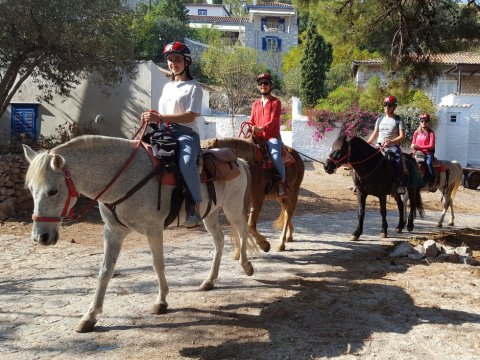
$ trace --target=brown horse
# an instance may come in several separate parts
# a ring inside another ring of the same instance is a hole
[[[278,195],[278,185],[275,179],[275,175],[272,170],[263,166],[263,161],[257,159],[257,145],[248,139],[227,138],[219,139],[214,138],[206,140],[202,143],[202,147],[207,147],[211,148],[216,147],[223,148],[227,147],[235,150],[238,157],[242,158],[248,162],[251,173],[251,179],[252,183],[250,195],[250,201],[251,209],[248,222],[249,231],[255,238],[258,245],[267,253],[270,248],[270,244],[263,235],[258,232],[256,225],[264,200],[277,200],[281,207],[281,211],[274,224],[275,228],[283,230],[277,247],[277,251],[285,251],[285,243],[293,241],[293,228],[292,219],[297,203],[300,186],[303,179],[305,169],[303,161],[297,151],[289,147],[285,147],[295,161],[290,165],[286,165],[286,183],[288,188],[285,195],[281,196]]]

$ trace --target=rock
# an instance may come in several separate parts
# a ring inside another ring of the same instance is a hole
[[[424,254],[425,252],[425,250],[422,244],[419,244],[415,246],[414,249],[416,252]]]
[[[437,247],[437,243],[433,240],[428,240],[423,243],[423,247],[425,251],[425,254],[428,258],[429,257],[435,258],[437,255],[439,251]]]
[[[15,210],[15,203],[13,198],[9,198],[4,201],[0,203],[0,220],[4,220],[14,214]]]
[[[472,250],[467,246],[461,246],[463,247],[459,247],[455,248],[455,253],[460,256],[467,256],[471,257],[472,255]]]
[[[446,254],[439,254],[441,255],[437,256],[436,260],[441,262],[446,261],[447,261],[450,255]]]
[[[453,263],[459,263],[461,259],[460,260],[460,256],[456,254],[451,254],[453,255],[448,255],[448,257],[447,261]]]
[[[424,254],[421,252],[415,251],[409,254],[408,255],[409,258],[413,260],[419,260],[423,258],[424,258],[425,254]]]
[[[397,257],[405,257],[412,253],[414,250],[411,244],[407,242],[403,242],[403,243],[396,247],[394,251],[389,254],[389,256],[394,258]]]
[[[461,262],[463,262],[465,264],[472,266],[479,266],[480,264],[480,262],[474,258],[473,258],[469,256],[462,256],[461,258]]]

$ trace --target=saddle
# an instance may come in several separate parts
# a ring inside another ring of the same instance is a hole
[[[206,184],[209,196],[208,206],[203,218],[210,212],[211,206],[217,202],[216,193],[214,185],[214,181],[227,181],[232,180],[240,175],[240,171],[235,152],[231,149],[226,148],[222,149],[202,149],[202,154],[200,157],[200,166],[201,170],[200,177],[201,182]],[[179,219],[178,215],[180,211],[181,204],[184,199],[187,207],[190,201],[190,195],[188,189],[185,185],[178,168],[177,161],[171,162],[169,154],[167,162],[157,151],[157,157],[151,144],[143,142],[141,143],[149,155],[155,173],[159,184],[158,189],[158,194],[157,211],[160,207],[161,191],[161,184],[177,186],[172,193],[170,212],[165,221],[165,227],[171,224],[175,219]]]
[[[441,173],[445,173],[449,176],[449,170],[447,166],[443,164],[434,156],[432,164],[436,180],[436,184],[434,184],[431,191],[435,190],[439,183],[440,179],[438,175]],[[416,161],[418,170],[421,176],[425,178],[426,169],[426,165],[425,160],[426,158],[424,153],[420,151],[416,151],[413,156]]]
[[[253,138],[253,142],[256,146],[256,159],[263,169],[270,169],[274,168],[273,163],[269,155],[268,150],[266,144],[268,140],[254,135]],[[294,164],[295,160],[291,154],[292,149],[286,145],[282,145],[282,152],[281,154],[283,162],[285,166],[290,166]]]

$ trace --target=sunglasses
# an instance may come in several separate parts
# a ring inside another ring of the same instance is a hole
[[[391,108],[389,107],[394,107],[395,105],[396,104],[384,103],[384,106],[388,107]]]
[[[429,120],[423,119],[421,119],[420,122],[429,122]]]
[[[259,82],[258,85],[259,86],[269,86],[270,84],[270,82],[266,81],[261,81],[263,82]]]

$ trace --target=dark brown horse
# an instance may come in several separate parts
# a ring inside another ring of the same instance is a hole
[[[329,174],[333,174],[334,170],[343,164],[349,163],[354,168],[353,177],[353,181],[356,186],[356,190],[358,205],[358,222],[356,230],[352,233],[352,240],[358,240],[363,232],[363,224],[365,213],[365,209],[366,199],[369,194],[379,198],[382,221],[382,230],[379,237],[387,237],[387,231],[388,225],[386,219],[386,196],[392,193],[392,187],[396,189],[394,178],[394,172],[393,165],[388,162],[380,150],[373,147],[359,137],[353,137],[349,140],[342,133],[335,141],[332,147],[332,150],[324,166],[325,171]],[[420,189],[423,185],[423,181],[418,185],[414,184],[416,165],[415,160],[411,156],[404,154],[409,165],[408,167],[411,172],[411,175],[406,187],[410,200],[410,211],[408,217],[407,230],[412,232],[414,225],[414,218],[417,211],[423,217],[424,212],[420,193]],[[399,212],[399,221],[395,231],[401,232],[405,226],[404,215],[404,205],[401,195],[395,193],[395,198]]]
[[[248,221],[249,232],[254,236],[258,245],[267,253],[270,248],[270,244],[263,235],[259,233],[256,227],[257,221],[265,199],[273,199],[277,200],[281,207],[281,211],[274,224],[275,228],[283,230],[277,248],[278,251],[284,251],[286,242],[293,241],[293,228],[292,219],[297,203],[300,186],[303,179],[305,169],[303,161],[297,151],[287,146],[287,150],[295,161],[290,165],[286,165],[286,183],[288,187],[286,194],[283,196],[278,196],[278,185],[272,170],[263,166],[263,161],[258,159],[257,154],[257,145],[247,139],[225,138],[223,139],[210,139],[206,140],[202,143],[202,147],[217,147],[222,148],[227,147],[235,150],[237,156],[244,159],[248,162],[251,174],[251,179],[252,183],[250,197],[250,201],[251,209]]]

